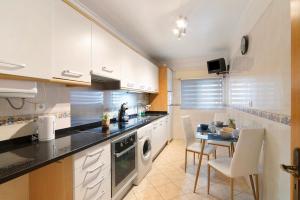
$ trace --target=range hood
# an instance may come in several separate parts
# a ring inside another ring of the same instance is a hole
[[[120,80],[106,77],[96,72],[92,71],[90,72],[91,76],[91,84],[92,88],[99,90],[120,90],[121,88],[121,84]]]
[[[26,81],[8,80],[0,80],[0,98],[32,98],[36,97],[38,91],[37,88],[37,82],[30,81]]]

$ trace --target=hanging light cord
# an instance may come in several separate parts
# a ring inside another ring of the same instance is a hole
[[[21,98],[22,102],[22,104],[18,107],[14,105],[13,104],[9,98],[5,98],[11,107],[16,110],[20,110],[24,107],[25,103],[25,98]]]

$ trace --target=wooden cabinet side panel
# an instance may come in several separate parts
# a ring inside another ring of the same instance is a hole
[[[5,183],[1,184],[0,185],[0,199],[3,200],[29,200],[29,178],[27,174],[23,176],[22,176]]]
[[[29,194],[30,200],[73,200],[73,194],[72,190],[73,186],[72,169],[73,171],[72,162],[72,157],[67,158],[60,161],[46,166],[41,168],[34,171],[29,174]]]
[[[160,67],[159,70],[159,93],[157,94],[150,94],[149,98],[151,106],[150,110],[153,111],[167,111],[168,109],[168,91],[167,81],[168,83],[167,76],[167,67]]]

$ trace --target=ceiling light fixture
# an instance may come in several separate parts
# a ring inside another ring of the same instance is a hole
[[[186,35],[186,29],[188,24],[187,17],[185,17],[179,16],[177,20],[176,21],[176,28],[173,29],[173,33],[179,40],[184,36]]]

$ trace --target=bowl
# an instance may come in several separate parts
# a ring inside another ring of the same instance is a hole
[[[216,121],[215,124],[216,127],[223,127],[223,122],[219,121]]]
[[[229,138],[232,138],[232,133],[226,132],[220,130],[220,136],[223,138],[227,138],[225,139]]]

